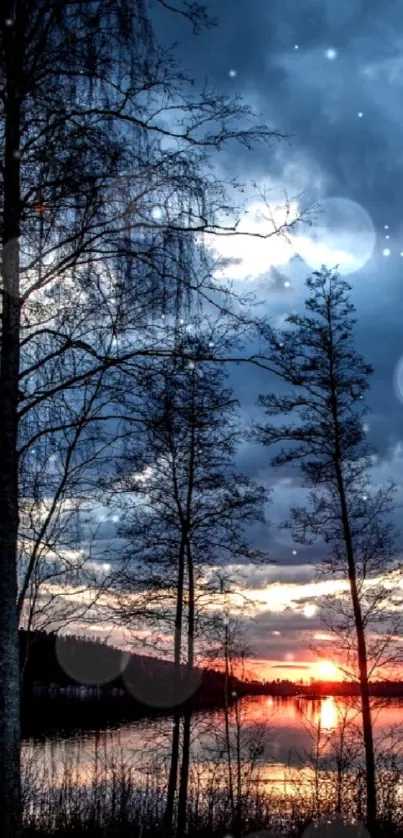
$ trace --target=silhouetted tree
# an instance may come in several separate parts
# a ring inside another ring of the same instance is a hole
[[[249,545],[246,527],[255,521],[262,519],[266,491],[233,470],[233,458],[243,434],[235,413],[237,406],[231,391],[225,387],[225,370],[219,363],[198,361],[197,354],[208,356],[208,344],[213,342],[214,333],[198,331],[191,337],[184,329],[178,335],[177,352],[173,359],[154,366],[144,380],[146,390],[142,404],[144,431],[131,441],[130,452],[113,489],[118,493],[116,502],[125,510],[119,534],[129,541],[121,577],[123,596],[119,617],[136,629],[136,622],[143,629],[147,622],[154,627],[156,634],[172,631],[174,638],[174,663],[179,676],[179,665],[182,660],[186,663],[190,680],[195,658],[195,642],[201,638],[204,617],[203,598],[207,593],[202,579],[217,565],[225,568],[228,563],[259,562],[265,554]],[[165,825],[169,832],[172,828],[180,751],[180,711],[177,706],[174,713],[172,752]],[[178,815],[178,833],[185,829],[190,738],[190,719],[185,717]]]
[[[362,418],[366,410],[363,399],[372,369],[356,351],[353,344],[354,332],[353,304],[349,300],[349,285],[334,272],[324,269],[306,280],[310,294],[306,302],[306,313],[289,315],[281,332],[268,327],[264,329],[271,369],[286,386],[285,391],[261,395],[260,402],[268,416],[275,416],[275,422],[260,425],[256,435],[266,445],[286,444],[272,461],[277,467],[297,463],[306,486],[311,486],[308,506],[292,508],[290,525],[295,539],[305,544],[321,538],[329,548],[328,564],[334,573],[347,575],[350,594],[349,622],[344,624],[344,634],[354,632],[355,667],[359,679],[366,771],[368,824],[374,824],[377,812],[374,749],[369,690],[369,662],[366,629],[368,610],[368,585],[390,566],[393,530],[382,516],[390,511],[391,488],[371,489],[369,478],[371,452],[366,441]],[[289,417],[284,425],[278,421],[284,416]]]

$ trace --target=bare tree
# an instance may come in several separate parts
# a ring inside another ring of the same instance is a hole
[[[366,628],[369,589],[378,583],[380,574],[391,569],[393,550],[393,529],[384,517],[391,509],[392,487],[373,489],[370,485],[371,452],[367,444],[362,420],[365,413],[364,398],[371,369],[353,347],[354,326],[353,307],[348,297],[349,285],[334,272],[323,269],[306,280],[310,295],[306,302],[307,314],[291,314],[286,320],[286,328],[280,333],[268,327],[264,330],[272,369],[286,386],[285,392],[260,396],[260,402],[268,416],[275,416],[278,421],[260,425],[257,437],[266,445],[286,444],[271,462],[279,467],[296,462],[307,486],[313,487],[309,494],[309,506],[291,509],[291,526],[295,540],[306,544],[320,538],[328,546],[330,567],[333,572],[347,577],[349,594],[348,628],[354,629],[354,668],[359,680],[366,767],[368,824],[374,825],[377,812],[374,749],[369,690],[370,667]],[[286,424],[280,424],[277,417],[289,416]],[[342,629],[346,637],[346,622]]]
[[[218,363],[197,361],[197,351],[204,357],[215,334],[197,334],[191,337],[183,328],[179,333],[176,358],[150,369],[144,383],[147,388],[142,405],[145,432],[132,439],[131,452],[114,487],[118,503],[125,506],[124,523],[118,530],[129,541],[121,579],[123,598],[120,619],[129,620],[135,629],[137,611],[142,629],[147,618],[161,632],[173,632],[176,679],[180,680],[179,668],[182,661],[186,664],[190,681],[201,631],[203,614],[199,613],[198,594],[207,595],[201,580],[209,567],[233,562],[260,561],[263,554],[248,543],[246,527],[263,515],[265,491],[233,471],[232,460],[241,437],[234,412],[236,404],[231,391],[224,387],[225,371]],[[177,707],[174,713],[172,752],[165,824],[168,831],[172,829],[180,750],[180,711]],[[188,714],[184,721],[181,778],[178,807],[178,832],[185,828],[190,749],[190,718]],[[132,596],[135,591],[139,597],[133,612]],[[125,607],[125,591],[129,598]]]

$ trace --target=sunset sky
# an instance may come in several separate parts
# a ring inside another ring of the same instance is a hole
[[[403,37],[400,24],[401,11],[396,4],[372,4],[363,0],[309,0],[301,6],[293,0],[222,0],[209,4],[218,28],[193,38],[187,25],[172,14],[156,18],[157,35],[168,45],[177,42],[180,59],[201,84],[206,77],[223,92],[239,92],[272,128],[290,135],[290,141],[274,141],[271,147],[250,152],[232,144],[221,154],[217,163],[222,174],[256,182],[262,191],[268,190],[274,205],[280,204],[285,189],[295,213],[319,202],[325,209],[325,222],[317,220],[297,238],[256,242],[244,238],[230,254],[239,260],[226,270],[240,288],[253,290],[264,304],[264,310],[280,325],[288,312],[301,310],[305,294],[303,283],[310,270],[324,263],[332,267],[338,263],[352,286],[352,298],[357,310],[357,347],[374,367],[366,429],[369,441],[376,449],[371,478],[374,486],[393,478],[398,484],[397,505],[402,503],[401,479],[403,460],[403,214],[401,206],[403,112],[401,106],[403,91]],[[293,543],[290,533],[279,528],[292,504],[298,504],[305,497],[297,474],[290,469],[272,470],[267,451],[246,441],[238,454],[237,468],[273,490],[272,501],[267,511],[269,526],[257,526],[250,535],[255,544],[268,550],[274,564],[247,570],[248,597],[256,604],[255,612],[244,618],[255,660],[250,662],[250,672],[265,679],[331,677],[332,666],[315,663],[310,646],[316,641],[328,644],[327,661],[334,659],[321,616],[323,596],[343,593],[343,581],[317,582],[316,566],[323,556],[322,546],[306,547]],[[266,372],[238,367],[231,370],[231,381],[247,422],[256,415],[256,397],[273,385]],[[100,525],[98,535],[100,550],[114,542],[115,521],[101,508],[93,513]],[[244,229],[259,228],[259,202],[253,198]],[[92,630],[117,642],[116,629],[98,624]],[[396,508],[395,521],[399,525],[400,509]]]

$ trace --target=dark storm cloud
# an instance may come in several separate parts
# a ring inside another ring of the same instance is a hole
[[[394,177],[403,171],[400,106],[402,69],[400,29],[402,14],[400,4],[385,3],[376,7],[368,2],[341,2],[310,0],[297,4],[291,0],[271,0],[270,4],[255,0],[222,0],[206,4],[219,23],[216,28],[195,38],[186,25],[173,16],[158,14],[159,32],[167,44],[179,41],[178,55],[200,81],[208,78],[226,92],[239,92],[262,113],[272,127],[292,134],[291,147],[286,143],[248,153],[233,144],[222,158],[232,172],[242,170],[244,176],[283,175],[287,167],[319,167],[322,172],[328,194],[344,194],[363,203],[373,216],[377,226],[382,224],[385,213],[390,215],[399,209],[400,197]],[[332,61],[325,57],[328,49],[334,49],[338,54]],[[232,69],[237,73],[232,79],[228,74]]]
[[[290,634],[294,634],[314,630],[318,631],[322,625],[319,616],[307,619],[302,613],[286,607],[283,611],[274,613],[270,611],[263,612],[253,620],[254,629],[256,633],[269,634],[274,631],[281,631],[281,635],[285,637]],[[301,600],[298,604],[301,608],[305,605],[305,600]],[[276,643],[280,642],[276,637]]]
[[[307,658],[307,651],[312,640],[312,633],[308,630],[310,626],[306,626],[305,631],[288,630],[283,634],[273,636],[267,633],[259,633],[253,625],[248,632],[248,639],[252,652],[253,657],[259,659],[264,659],[275,661],[286,660],[288,655],[292,655],[296,660]],[[277,621],[277,626],[281,627],[282,624],[281,619]]]
[[[310,582],[314,578],[315,572],[314,564],[302,564],[300,556],[298,562],[294,556],[295,561],[288,563],[264,565],[259,565],[249,568],[246,576],[248,587],[254,590],[264,590],[270,584],[281,582],[291,584]]]
[[[245,619],[245,628],[253,656],[257,658],[265,658],[269,660],[287,660],[287,656],[291,654],[297,659],[307,657],[307,651],[313,639],[314,634],[323,629],[319,611],[312,617],[306,618],[303,613],[304,605],[311,600],[305,599],[293,604],[294,608],[286,607],[280,612],[264,611],[259,614],[251,621]],[[270,594],[267,599],[270,601]]]
[[[304,151],[309,159],[319,162],[326,172],[332,190],[342,187],[359,200],[370,199],[376,171],[386,173],[396,169],[396,157],[402,161],[397,126],[399,107],[399,73],[400,45],[398,37],[401,14],[398,4],[386,3],[374,8],[372,3],[345,1],[341,2],[310,0],[297,4],[291,0],[271,0],[270,4],[255,0],[222,0],[207,5],[218,21],[217,28],[196,38],[192,37],[187,27],[172,16],[161,16],[160,32],[166,43],[180,42],[179,55],[200,81],[208,77],[225,91],[240,92],[266,116],[271,126],[292,133],[294,153]],[[265,149],[250,155],[239,152],[240,159],[248,161],[248,174],[263,173],[268,164],[281,168],[292,159],[288,147],[283,145],[278,155],[269,155]],[[337,51],[337,58],[330,60],[324,56],[329,47]],[[384,182],[385,203],[389,209],[390,187]],[[232,146],[231,166],[238,151]],[[357,112],[363,112],[363,119],[357,122]],[[229,77],[230,70],[235,70],[237,76]],[[392,162],[388,153],[395,156]]]

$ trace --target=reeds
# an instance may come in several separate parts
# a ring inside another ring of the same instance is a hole
[[[192,756],[187,807],[188,835],[192,838],[212,838],[226,835],[245,836],[257,829],[273,829],[287,835],[299,836],[310,821],[335,816],[357,822],[363,821],[365,816],[365,776],[359,727],[340,720],[336,730],[329,731],[318,726],[311,726],[311,748],[301,754],[293,753],[285,770],[282,785],[274,781],[269,772],[270,748],[251,749],[251,734],[249,728],[247,753],[241,753],[238,739],[234,744],[236,758],[242,761],[236,791],[236,819],[234,823],[234,803],[228,792],[228,762],[223,754],[211,747],[205,749],[200,741]],[[40,746],[26,744],[23,756],[24,825],[26,836],[52,835],[61,838],[80,834],[92,838],[129,835],[133,838],[158,838],[163,835],[162,822],[166,799],[169,756],[161,727],[161,744],[137,750],[106,734],[99,734],[89,750],[87,740],[65,740]],[[400,732],[396,730],[389,733],[378,754],[377,777],[379,804],[379,835],[396,835],[403,831],[403,764]]]

